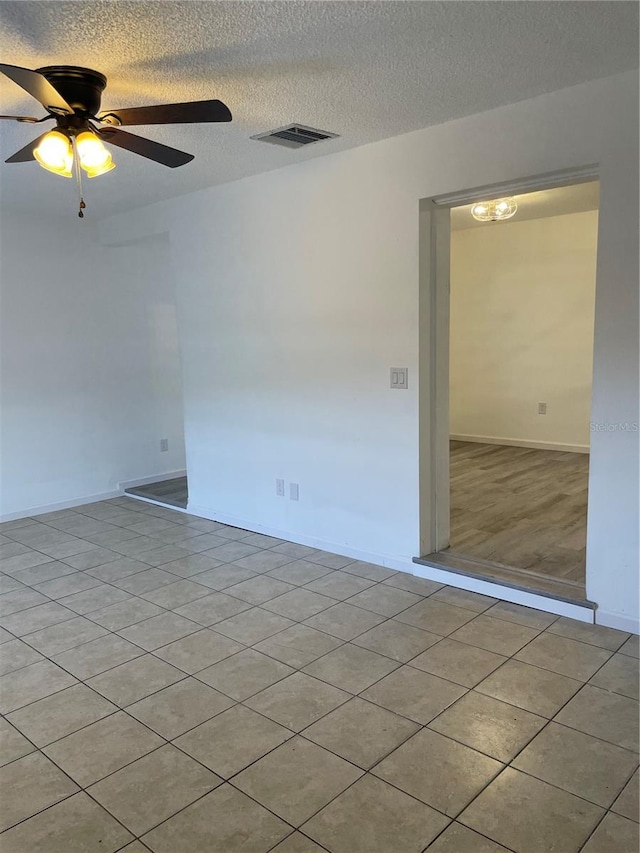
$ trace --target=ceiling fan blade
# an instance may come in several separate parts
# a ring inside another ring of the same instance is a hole
[[[203,101],[158,105],[102,112],[99,120],[117,126],[184,123],[228,122],[232,120],[231,113],[224,103],[218,100]]]
[[[7,163],[27,162],[35,159],[33,152],[39,144],[46,134],[45,133],[32,141],[17,152],[5,161]]]
[[[73,110],[60,94],[46,78],[43,74],[32,70],[5,64],[0,64],[0,72],[20,86],[43,105],[46,109],[59,114],[73,114]]]
[[[36,123],[40,120],[34,117],[20,116],[16,116],[0,115],[0,120],[12,120],[21,122]]]
[[[100,136],[106,142],[128,150],[169,167],[174,168],[184,165],[194,159],[194,155],[186,153],[151,140],[110,127],[96,129]]]

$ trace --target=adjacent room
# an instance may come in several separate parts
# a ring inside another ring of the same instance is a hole
[[[638,5],[625,2],[348,2],[3,0],[0,13],[0,844],[1,853],[637,853],[639,844],[639,664]]]
[[[451,526],[449,551],[492,564],[507,577],[569,596],[584,597],[591,398],[599,185],[594,181],[512,197],[510,209],[493,215],[482,202],[452,209],[450,338]]]

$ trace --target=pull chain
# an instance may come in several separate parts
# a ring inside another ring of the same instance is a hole
[[[78,154],[74,138],[73,142],[74,160],[79,199],[79,203],[78,218],[84,218],[84,209],[86,209],[86,204],[83,198],[82,187],[82,180]]]

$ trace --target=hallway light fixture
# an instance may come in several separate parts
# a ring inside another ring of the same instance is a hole
[[[471,213],[474,219],[481,222],[494,221],[501,221],[509,219],[514,216],[517,210],[517,204],[515,198],[511,197],[475,203],[471,208]]]

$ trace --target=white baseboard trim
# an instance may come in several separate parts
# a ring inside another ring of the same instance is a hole
[[[450,434],[450,440],[487,444],[525,447],[535,449],[551,450],[567,452],[584,453],[588,454],[590,450],[588,445],[563,444],[554,442],[514,439],[502,437],[496,437],[472,435],[454,434]]]
[[[184,477],[188,475],[186,470],[179,470],[160,473],[146,477],[137,478],[127,481],[123,481],[118,484],[119,488],[123,491],[129,488],[145,485],[156,482]]]
[[[227,515],[202,506],[189,503],[187,509],[188,513],[222,523],[338,554],[432,580],[454,587],[464,589],[585,622],[593,622],[593,611],[588,608],[518,590],[495,583],[491,583],[468,577],[457,573],[413,563],[411,558],[377,554],[309,536],[301,535]]]
[[[122,492],[119,488],[108,492],[84,496],[64,501],[41,506],[31,507],[12,513],[0,515],[0,522],[12,521],[66,509],[71,509],[85,504],[97,502],[121,496]]]
[[[598,609],[596,612],[596,624],[635,634],[640,634],[640,620],[617,612],[605,611]]]

